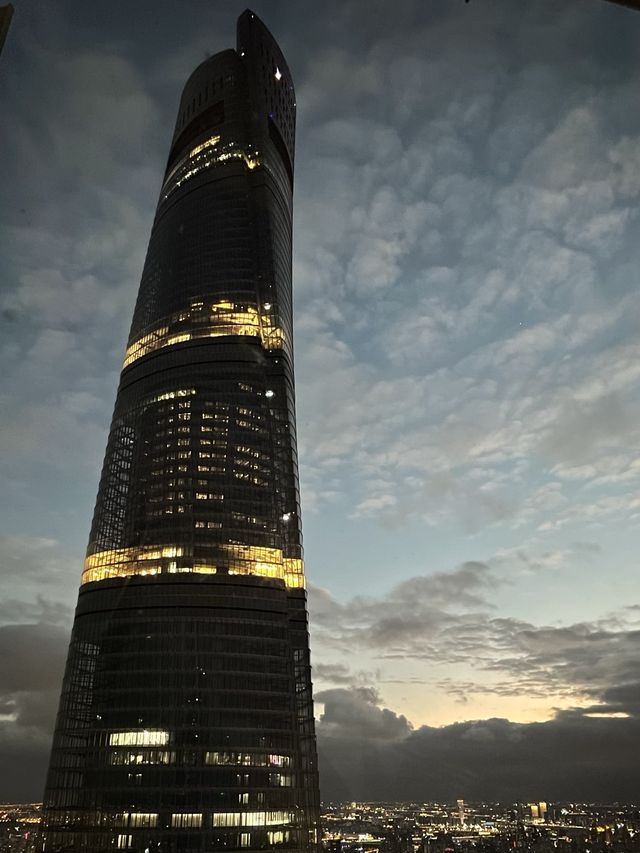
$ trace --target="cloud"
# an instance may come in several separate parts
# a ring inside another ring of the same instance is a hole
[[[313,666],[313,676],[316,687],[319,683],[333,686],[338,685],[347,685],[351,687],[365,687],[375,680],[379,679],[380,673],[376,671],[364,670],[353,670],[344,663],[318,663]]]
[[[66,627],[41,624],[8,625],[0,626],[0,685],[4,693],[12,693],[59,688],[69,637]]]
[[[44,537],[32,537],[9,534],[0,536],[0,573],[3,579],[4,598],[0,603],[0,632],[24,621],[49,626],[55,631],[61,625],[67,632],[71,624],[73,603],[80,571],[74,571],[74,563],[79,570],[81,563],[79,555],[74,559],[58,541]]]
[[[363,657],[377,660],[381,670],[376,677],[378,683],[389,680],[392,662],[420,661],[422,677],[458,700],[473,696],[532,697],[587,707],[596,702],[601,710],[611,699],[613,711],[628,710],[620,704],[625,690],[634,690],[638,681],[637,646],[640,636],[635,610],[628,608],[602,619],[559,625],[537,625],[527,621],[493,613],[492,598],[501,581],[496,567],[469,561],[452,572],[412,578],[402,582],[379,598],[361,596],[339,603],[326,591],[311,587],[309,604],[315,654],[332,655],[339,649],[353,662]],[[534,569],[537,573],[555,567],[565,556],[546,553]],[[324,671],[328,683],[335,674],[334,684],[349,684],[347,667]],[[510,556],[504,555],[496,563],[508,568]],[[522,560],[523,555],[516,552],[510,559]],[[524,560],[528,571],[532,570],[531,560]],[[405,671],[400,681],[411,682]]]
[[[350,684],[352,680],[352,675],[350,669],[344,664],[316,664],[313,668],[314,679],[324,681],[328,681],[334,684]]]
[[[41,797],[54,723],[59,700],[73,611],[72,605],[79,574],[69,567],[73,565],[61,543],[45,537],[28,537],[11,534],[0,537],[0,568],[3,580],[5,596],[0,604],[0,764],[4,771],[0,779],[0,798],[7,801],[36,800]]]
[[[406,736],[412,728],[403,715],[399,715],[387,708],[379,708],[380,698],[374,688],[360,687],[349,690],[340,688],[318,692],[314,700],[324,706],[324,710],[319,719],[319,729],[328,737],[347,737],[357,739],[393,740]]]
[[[4,286],[0,298],[3,362],[6,367],[2,396],[6,417],[2,435],[2,467],[5,478],[20,482],[38,480],[40,494],[26,494],[19,507],[25,515],[38,515],[34,507],[45,495],[53,506],[51,477],[70,483],[95,474],[102,454],[119,365],[149,231],[160,166],[160,112],[136,65],[105,42],[95,50],[57,50],[55,37],[43,47],[28,28],[21,32],[24,67],[20,87],[6,87],[14,120],[3,131],[3,147],[20,181],[6,180],[10,189],[3,201],[1,227],[6,250],[0,263]]]
[[[55,540],[43,537],[29,537],[10,534],[0,535],[0,562],[2,575],[5,580],[34,580],[41,584],[58,583],[63,575],[68,572],[68,558],[59,542]]]
[[[467,562],[450,573],[442,572],[412,578],[395,585],[385,597],[358,596],[341,604],[325,590],[310,585],[309,606],[314,635],[329,646],[334,645],[344,649],[373,648],[385,653],[401,650],[415,654],[421,646],[428,657],[431,641],[435,636],[448,637],[453,624],[467,621],[483,631],[487,613],[493,608],[489,598],[491,592],[501,582],[486,564],[479,562]]]
[[[637,448],[638,380],[630,356],[640,304],[627,258],[634,256],[635,210],[629,196],[639,191],[628,131],[611,121],[612,103],[626,103],[631,91],[627,73],[618,75],[607,57],[597,57],[611,75],[609,88],[598,87],[579,63],[565,80],[569,34],[579,21],[586,34],[596,21],[571,10],[548,10],[547,29],[533,13],[517,19],[506,5],[464,18],[404,3],[404,20],[413,24],[402,36],[402,55],[390,37],[369,30],[359,66],[348,51],[318,53],[305,69],[300,100],[313,103],[302,123],[308,146],[302,155],[298,196],[297,282],[304,347],[298,348],[303,484],[315,507],[346,494],[352,519],[373,518],[394,529],[419,520],[435,526],[454,520],[474,533],[490,525],[545,525],[555,507],[536,500],[544,480],[584,459],[598,471],[615,452],[628,461]],[[462,76],[451,56],[464,54],[476,72]],[[507,19],[513,38],[507,46],[494,36]],[[472,19],[478,25],[477,42],[469,44],[465,25]],[[610,511],[612,519],[625,522],[624,504]],[[366,101],[376,86],[380,110]],[[453,484],[445,493],[432,487],[436,481]],[[580,513],[566,516],[566,524],[576,524]]]
[[[390,530],[418,521],[439,526],[446,519],[474,533],[488,525],[547,524],[551,507],[534,503],[539,484],[517,467],[538,454],[559,470],[573,470],[576,453],[598,470],[611,454],[637,444],[635,408],[624,399],[637,394],[637,380],[617,359],[612,341],[633,336],[639,303],[617,258],[633,269],[633,201],[638,191],[635,130],[611,104],[629,102],[636,85],[633,71],[620,75],[609,56],[596,57],[609,79],[609,89],[594,89],[593,77],[579,62],[566,69],[568,36],[596,25],[574,9],[549,11],[544,26],[533,12],[516,16],[507,4],[485,11],[422,7],[406,0],[400,16],[383,13],[363,26],[362,3],[332,4],[333,14],[299,51],[290,14],[278,5],[272,12],[296,58],[300,116],[297,198],[298,377],[302,475],[307,509],[346,496],[350,518],[379,520]],[[78,48],[52,64],[50,52],[28,42],[30,110],[21,107],[6,134],[18,173],[32,175],[23,221],[8,229],[6,314],[8,370],[13,374],[3,457],[8,476],[16,477],[21,465],[45,463],[56,473],[77,458],[94,473],[99,464],[124,339],[151,219],[170,107],[156,95],[159,82],[174,89],[179,75],[204,48],[202,32],[194,33],[159,66],[146,66],[127,44],[105,34],[98,49]],[[621,376],[621,387],[587,403],[572,399],[572,388]],[[512,38],[507,46],[498,36],[507,21]],[[570,440],[577,420],[583,423],[579,442]],[[614,267],[599,268],[606,248]],[[626,511],[612,507],[610,515],[624,521]],[[45,168],[52,151],[57,169]],[[57,200],[64,193],[64,222]]]
[[[0,784],[0,797],[6,802],[37,802],[42,799],[45,776],[48,764],[51,744],[50,726],[45,733],[39,727],[18,730],[0,721],[0,754],[2,758],[3,775]]]
[[[42,622],[33,624],[0,625],[0,762],[4,770],[0,780],[0,798],[6,801],[32,800],[41,798],[45,771],[48,759],[54,722],[58,703],[69,636],[67,628]]]
[[[365,748],[354,730],[333,738],[318,726],[322,795],[325,800],[346,799],[410,801],[451,800],[458,797],[479,801],[524,801],[541,799],[565,801],[631,801],[637,785],[637,768],[634,762],[634,744],[640,733],[640,722],[636,719],[598,718],[568,712],[544,723],[516,724],[504,719],[471,721],[436,728],[423,726],[401,739],[388,742],[370,739]]]

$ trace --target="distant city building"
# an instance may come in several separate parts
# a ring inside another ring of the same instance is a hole
[[[292,79],[282,52],[262,22],[248,10],[238,19],[237,46],[209,58],[192,73],[183,92],[132,323],[95,509],[65,673],[44,802],[43,849],[103,853],[115,851],[253,851],[273,849],[310,853],[318,849],[319,803],[298,486],[294,396],[291,269],[293,171],[296,105]]]
[[[456,809],[453,814],[449,804],[429,803],[378,802],[350,803],[327,803],[320,818],[323,828],[322,845],[324,853],[514,853],[640,853],[640,807],[633,804],[547,804],[547,814],[555,812],[555,817],[543,825],[529,817],[531,804],[509,803],[465,803],[466,827],[460,826]],[[41,814],[39,804],[0,805],[0,853],[35,853],[38,849],[35,826]],[[574,823],[576,814],[584,818],[584,825]]]
[[[7,4],[0,7],[0,54],[1,54],[9,29],[14,12],[14,8],[12,4]]]
[[[635,805],[570,804],[569,809],[557,808],[557,821],[543,824],[539,817],[531,818],[531,803],[464,803],[465,826],[460,825],[458,809],[436,803],[361,803],[354,809],[353,804],[332,804],[326,806],[322,815],[324,849],[329,853],[448,853],[583,853],[640,853],[640,808]],[[582,814],[586,821],[584,826],[574,824],[574,813]],[[534,803],[539,814],[542,803]]]
[[[465,805],[463,799],[458,799],[457,802],[458,815],[460,823],[463,827],[465,824]]]

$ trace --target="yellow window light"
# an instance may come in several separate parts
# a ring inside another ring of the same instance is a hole
[[[184,573],[257,576],[282,580],[288,588],[304,588],[304,565],[302,559],[285,557],[281,549],[248,545],[221,543],[212,547],[217,554],[217,560],[189,559],[185,557],[183,548],[179,546],[139,546],[101,551],[86,557],[81,580],[82,584],[121,577]],[[185,564],[179,566],[175,559],[183,557]]]
[[[220,136],[216,135],[209,138],[202,143],[195,147],[191,150],[189,156],[193,156],[208,148],[213,147],[220,141]]]
[[[193,302],[188,310],[183,309],[169,316],[155,329],[144,333],[132,342],[126,350],[123,367],[128,366],[149,353],[187,341],[210,337],[229,336],[252,336],[259,337],[264,348],[269,350],[282,348],[284,344],[283,330],[274,325],[269,314],[260,315],[255,306],[235,303],[225,299],[210,305],[210,312],[207,319],[203,302]]]
[[[109,736],[109,746],[164,746],[169,743],[170,736],[168,731],[162,730],[155,730],[144,729],[140,730],[111,732]]]

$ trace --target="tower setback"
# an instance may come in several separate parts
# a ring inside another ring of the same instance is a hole
[[[47,851],[251,851],[271,847],[314,852],[318,839],[318,790],[297,469],[292,341],[292,202],[296,103],[291,75],[278,45],[261,21],[248,10],[238,20],[237,47],[211,56],[192,73],[183,92],[129,336],[99,487],[64,678],[44,802],[43,849]]]

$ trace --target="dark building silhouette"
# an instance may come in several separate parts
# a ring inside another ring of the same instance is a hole
[[[14,6],[10,3],[0,7],[0,52],[1,54],[9,29],[14,11]]]
[[[195,70],[184,89],[137,300],[104,461],[62,691],[44,803],[44,850],[113,851],[315,850],[318,838],[318,789],[298,493],[292,345],[291,272],[295,97],[291,76],[281,50],[260,20],[248,10],[238,20],[237,47],[214,55]]]

